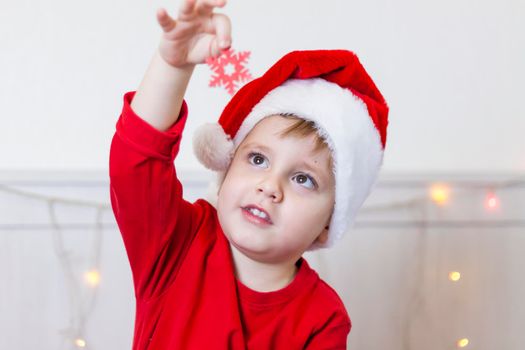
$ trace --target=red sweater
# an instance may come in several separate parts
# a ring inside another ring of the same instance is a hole
[[[293,281],[282,289],[267,293],[251,290],[236,279],[229,243],[220,226],[215,208],[203,198],[191,203],[183,199],[183,189],[176,172],[174,160],[179,150],[182,134],[187,118],[187,104],[183,103],[178,121],[165,132],[159,131],[137,116],[129,106],[135,92],[129,92],[124,95],[123,111],[116,125],[116,132],[112,140],[110,155],[110,188],[112,208],[124,242],[132,271],[136,303],[136,314],[133,349],[273,349],[346,349],[346,341],[351,325],[346,309],[335,291],[322,280],[303,257],[297,263],[299,269]]]

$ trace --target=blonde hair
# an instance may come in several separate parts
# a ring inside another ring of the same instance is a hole
[[[289,136],[295,136],[301,138],[306,138],[312,135],[315,135],[315,139],[316,141],[314,151],[319,152],[323,150],[328,150],[330,155],[329,160],[329,165],[331,170],[333,167],[333,163],[332,154],[325,139],[319,135],[317,130],[316,123],[312,121],[304,119],[292,113],[282,113],[277,115],[293,120],[293,123],[282,132],[280,136],[282,137]]]

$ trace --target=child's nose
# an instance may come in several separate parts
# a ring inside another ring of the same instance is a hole
[[[271,197],[274,202],[278,202],[282,200],[283,196],[282,190],[278,180],[273,177],[266,177],[262,182],[258,184],[257,191],[262,193],[267,196]]]

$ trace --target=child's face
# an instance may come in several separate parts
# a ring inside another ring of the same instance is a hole
[[[245,255],[257,261],[276,263],[297,260],[308,247],[317,239],[324,241],[327,236],[327,230],[334,204],[334,193],[335,181],[329,165],[330,154],[328,149],[314,153],[315,137],[301,138],[290,136],[281,139],[280,132],[293,122],[281,116],[270,116],[259,122],[238,147],[218,194],[217,210],[222,229],[232,245]],[[264,209],[270,216],[268,220],[259,219],[244,208],[252,205]],[[303,162],[310,165],[310,170]]]

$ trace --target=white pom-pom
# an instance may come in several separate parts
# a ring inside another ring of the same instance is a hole
[[[234,154],[234,144],[230,137],[224,131],[221,125],[217,123],[207,123],[197,128],[193,136],[193,149],[196,156],[201,163],[207,168],[216,171],[226,171]]]

